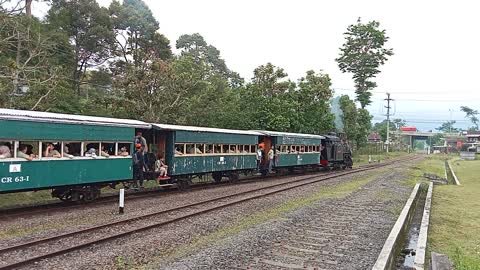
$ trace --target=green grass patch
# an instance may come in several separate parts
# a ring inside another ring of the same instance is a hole
[[[0,207],[10,207],[22,205],[28,205],[43,202],[55,201],[55,199],[51,197],[51,190],[42,190],[40,191],[35,191],[14,193],[4,194],[0,194]]]
[[[431,218],[431,227],[429,233],[429,246],[430,250],[447,254],[455,264],[455,269],[480,269],[480,177],[480,161],[451,161],[453,169],[461,182],[461,186],[449,185],[435,186],[433,196]]]
[[[187,244],[159,253],[149,266],[146,266],[147,270],[151,266],[153,267],[160,262],[171,261],[182,257],[192,252],[208,245],[222,240],[230,236],[236,235],[248,229],[260,224],[271,221],[283,219],[285,215],[301,208],[309,206],[321,200],[331,198],[342,198],[364,186],[371,181],[375,179],[378,169],[375,174],[363,177],[356,180],[332,186],[325,186],[320,190],[306,197],[290,200],[274,208],[244,217],[233,224],[222,228],[210,234],[197,237]]]

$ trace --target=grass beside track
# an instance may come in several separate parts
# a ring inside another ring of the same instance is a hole
[[[451,185],[437,185],[434,190],[432,202],[431,223],[431,227],[429,233],[429,250],[447,254],[454,263],[457,270],[480,270],[480,164],[480,160],[468,161],[452,160],[451,163],[454,170],[459,179],[461,186]],[[435,159],[430,160],[430,166],[437,168],[444,165],[443,160]]]
[[[244,217],[238,220],[233,224],[222,228],[209,234],[197,237],[188,244],[183,245],[172,250],[161,253],[147,266],[143,265],[138,265],[139,269],[144,269],[157,268],[160,262],[171,261],[182,257],[192,252],[208,245],[222,240],[226,238],[240,233],[248,229],[263,223],[281,219],[287,214],[304,207],[307,207],[321,200],[332,198],[343,198],[367,184],[376,178],[378,173],[386,169],[381,169],[353,181],[330,186],[326,186],[314,193],[306,197],[290,200],[274,208]],[[121,258],[122,263],[125,259]]]

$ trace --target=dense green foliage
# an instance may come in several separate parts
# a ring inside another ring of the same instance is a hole
[[[334,95],[329,74],[309,70],[297,81],[290,81],[285,70],[270,63],[258,66],[253,72],[253,77],[246,81],[237,73],[229,68],[218,49],[197,33],[183,35],[174,43],[179,54],[172,53],[169,40],[160,32],[160,25],[147,5],[141,0],[114,1],[107,7],[102,7],[94,0],[50,0],[50,9],[44,19],[37,18],[26,12],[32,0],[0,0],[0,107],[140,119],[153,122],[242,129],[261,129],[320,134],[336,130],[330,103]],[[351,140],[359,144],[364,143],[371,126],[371,117],[365,109],[357,109],[354,101],[344,98],[340,105],[343,112],[343,130]],[[378,73],[376,65],[361,82],[355,79],[356,84],[365,92],[372,88],[368,79]],[[383,63],[391,52],[381,49],[385,55],[375,60],[377,64]],[[379,50],[377,43],[387,40],[383,33],[372,50]],[[357,63],[356,68],[370,63],[364,61]],[[340,68],[350,71],[347,63]],[[364,99],[358,99],[364,108]],[[376,31],[378,25],[370,25]]]

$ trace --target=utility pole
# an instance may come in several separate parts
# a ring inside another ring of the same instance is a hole
[[[391,109],[390,105],[390,101],[394,100],[390,98],[390,93],[385,93],[387,94],[387,98],[385,99],[387,102],[387,106],[384,107],[387,108],[387,128],[386,135],[387,133],[386,144],[386,151],[388,154],[389,150],[389,146],[390,140],[389,142],[390,132],[389,127],[390,109]]]

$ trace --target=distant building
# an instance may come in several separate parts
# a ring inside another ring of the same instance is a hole
[[[480,142],[480,131],[467,131],[466,138],[467,138],[467,142],[470,143]]]
[[[400,131],[407,132],[415,132],[417,131],[416,127],[412,126],[403,126],[405,127],[400,127]]]
[[[368,141],[371,142],[378,142],[382,141],[382,139],[381,135],[377,132],[375,132],[371,133],[368,137]]]

